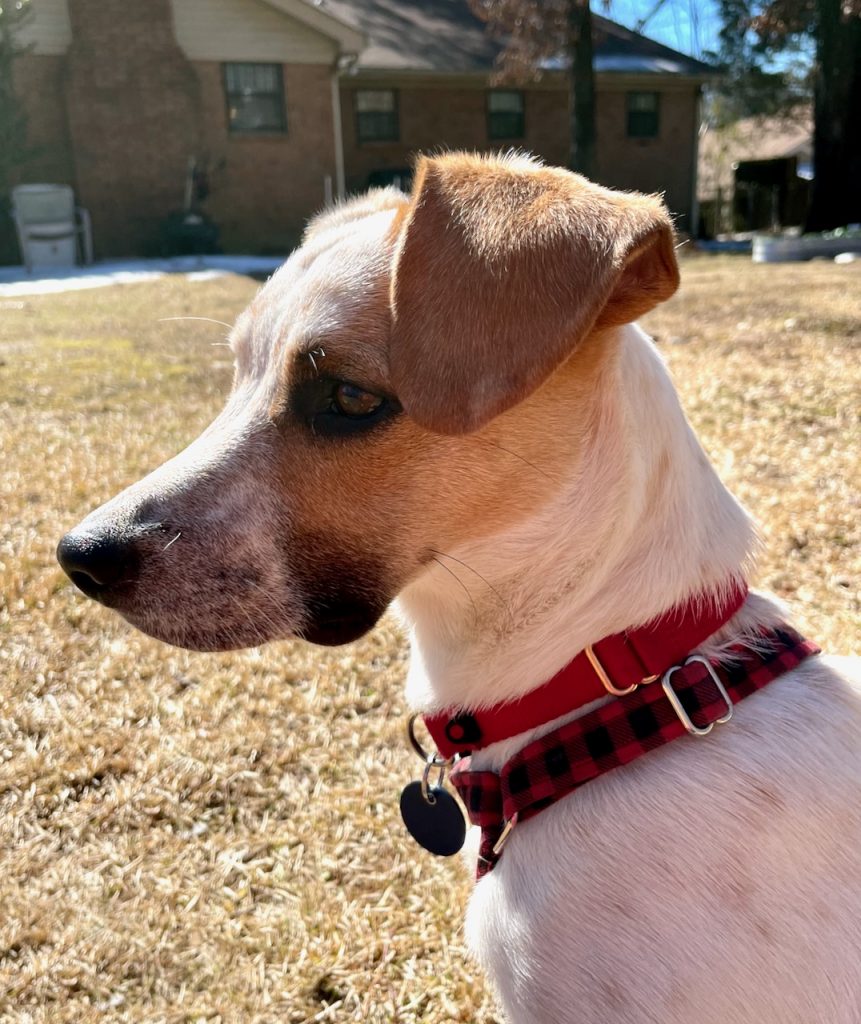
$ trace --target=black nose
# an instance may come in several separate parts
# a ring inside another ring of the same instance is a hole
[[[132,557],[132,546],[109,534],[78,533],[73,531],[62,538],[57,549],[57,557],[61,566],[76,586],[89,597],[98,599],[112,586],[128,574]]]

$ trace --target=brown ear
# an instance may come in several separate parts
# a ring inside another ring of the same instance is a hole
[[[524,157],[494,158],[455,154],[420,161],[412,201],[399,237],[392,291],[394,321],[389,370],[395,391],[408,414],[425,428],[444,433],[464,433],[478,429],[536,389],[593,329],[630,322],[673,294],[679,284],[671,223],[665,208],[658,198],[609,191],[564,170],[543,167]]]

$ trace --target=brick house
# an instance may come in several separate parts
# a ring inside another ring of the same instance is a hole
[[[20,35],[29,49],[16,60],[16,91],[28,113],[31,140],[39,152],[21,172],[22,180],[68,182],[91,213],[97,256],[150,252],[164,216],[182,206],[190,158],[206,167],[212,192],[203,207],[219,226],[226,250],[283,251],[296,242],[305,220],[332,194],[338,196],[402,174],[417,151],[459,147],[482,150],[522,146],[553,163],[564,163],[567,149],[567,94],[561,73],[548,73],[540,84],[524,89],[490,88],[495,46],[461,0],[139,0],[30,0],[31,14]],[[683,229],[693,220],[696,203],[696,153],[700,91],[712,68],[597,17],[596,52],[599,180],[617,187],[664,192]]]

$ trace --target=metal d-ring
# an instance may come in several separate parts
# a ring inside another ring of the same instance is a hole
[[[418,714],[414,714],[409,717],[407,725],[407,734],[409,742],[413,749],[424,762],[427,762],[430,755],[424,750],[415,733],[415,722],[421,716]]]
[[[442,788],[446,773],[454,762],[456,758],[443,758],[435,751],[429,753],[425,751],[415,734],[414,723],[420,717],[417,713],[408,719],[407,730],[408,738],[412,747],[425,763],[421,781],[421,793],[425,802],[430,805],[435,804],[436,799],[431,790],[430,781],[431,772],[436,768],[439,772],[435,788]]]
[[[584,651],[593,669],[604,687],[609,694],[617,697],[626,695],[635,691],[639,686],[651,683],[658,679],[659,675],[649,675],[625,688],[617,688],[590,644]]]
[[[451,762],[446,760],[439,759],[437,755],[430,755],[426,762],[421,781],[421,791],[422,797],[427,804],[432,805],[436,804],[436,798],[430,787],[430,774],[436,768],[439,772],[435,788],[441,788],[444,782],[446,771]]]

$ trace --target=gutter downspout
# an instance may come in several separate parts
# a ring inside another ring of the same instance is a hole
[[[349,72],[359,57],[355,54],[340,54],[336,61],[330,77],[332,111],[333,116],[335,170],[335,198],[341,202],[346,196],[343,133],[340,94],[340,78],[342,73]]]

